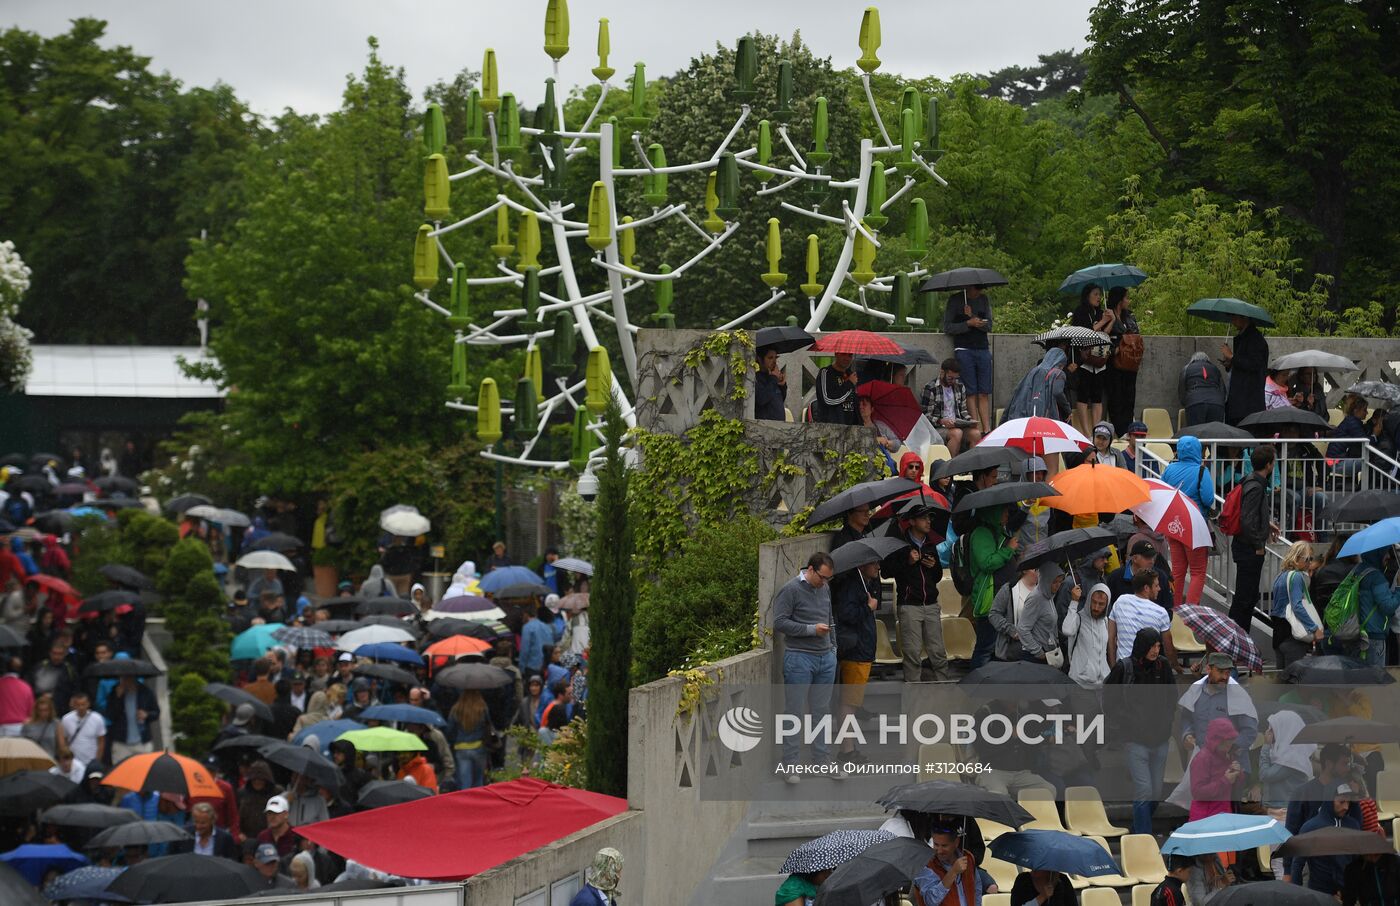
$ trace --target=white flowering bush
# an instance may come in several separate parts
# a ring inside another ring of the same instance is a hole
[[[30,345],[33,333],[14,321],[18,313],[21,299],[30,286],[32,272],[17,252],[13,241],[0,242],[0,392],[21,392],[25,386],[32,364]]]

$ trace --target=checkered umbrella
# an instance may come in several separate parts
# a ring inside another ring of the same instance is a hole
[[[876,843],[891,839],[893,835],[887,832],[876,830],[836,830],[801,844],[791,852],[779,870],[788,874],[810,874],[835,868],[858,855]]]
[[[1255,643],[1243,629],[1225,614],[1208,606],[1198,605],[1183,605],[1176,608],[1175,612],[1195,635],[1197,639],[1211,650],[1221,652],[1230,656],[1237,666],[1251,674],[1263,672],[1263,663]]]
[[[854,329],[841,331],[823,336],[810,347],[810,353],[835,354],[847,353],[855,355],[898,355],[906,350],[887,338],[868,331]]]
[[[1108,334],[1077,326],[1065,326],[1044,332],[1036,336],[1032,342],[1043,347],[1049,342],[1068,342],[1070,346],[1087,348],[1109,345],[1112,341]]]
[[[321,647],[330,648],[335,644],[327,632],[307,627],[284,625],[273,633],[273,638],[300,649],[305,649]]]

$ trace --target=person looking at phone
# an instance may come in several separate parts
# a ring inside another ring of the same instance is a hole
[[[942,361],[939,377],[924,386],[921,397],[921,408],[952,456],[956,456],[961,449],[974,447],[981,439],[981,431],[969,407],[966,388],[961,379],[961,366],[955,356]]]

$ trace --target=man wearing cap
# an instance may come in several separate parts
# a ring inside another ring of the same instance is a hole
[[[281,860],[277,847],[267,843],[263,843],[258,846],[253,858],[253,866],[262,878],[267,889],[292,889],[296,886],[292,880],[279,872]]]
[[[883,563],[882,574],[895,580],[898,606],[899,635],[905,682],[921,681],[923,659],[926,654],[931,666],[933,681],[948,679],[946,648],[944,644],[937,586],[943,575],[937,548],[938,538],[932,534],[931,510],[924,506],[916,506],[899,520],[898,528],[889,534],[908,543],[910,547],[891,554]]]
[[[338,655],[336,666],[337,673],[328,684],[338,684],[350,687],[355,678],[353,671],[355,659],[352,653],[343,652]]]
[[[1136,462],[1138,455],[1138,442],[1148,436],[1148,429],[1145,423],[1141,421],[1134,421],[1129,424],[1126,434],[1127,444],[1125,449],[1120,451],[1123,461],[1123,467],[1130,471],[1136,472]]]
[[[1159,580],[1158,590],[1154,600],[1157,605],[1166,611],[1169,618],[1175,605],[1171,590],[1171,579],[1170,572],[1162,568],[1158,561],[1158,550],[1149,540],[1138,540],[1130,546],[1128,563],[1110,574],[1107,583],[1115,601],[1120,597],[1134,593],[1132,589],[1134,574],[1151,571]]]
[[[1332,897],[1340,894],[1343,886],[1345,869],[1354,856],[1348,855],[1326,855],[1293,858],[1286,868],[1286,874],[1295,885],[1305,885],[1310,889]],[[1304,834],[1316,830],[1333,827],[1360,830],[1360,823],[1351,813],[1352,803],[1357,797],[1349,784],[1343,783],[1336,787],[1332,800],[1322,806],[1312,818],[1302,825],[1299,833]]]
[[[279,794],[269,798],[265,806],[266,828],[259,833],[257,838],[260,844],[270,845],[278,858],[292,855],[296,850],[300,836],[292,829],[288,813],[290,806],[287,798]]]
[[[1206,731],[1212,720],[1221,718],[1228,719],[1238,733],[1237,743],[1238,751],[1248,754],[1258,733],[1257,711],[1247,692],[1233,677],[1234,663],[1230,656],[1222,652],[1210,652],[1203,661],[1205,676],[1191,685],[1178,702],[1180,718],[1182,750],[1189,760],[1198,743],[1206,738]],[[1241,760],[1246,775],[1251,773],[1248,757]],[[1170,637],[1164,634],[1164,642]]]

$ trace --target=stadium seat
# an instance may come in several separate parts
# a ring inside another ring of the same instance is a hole
[[[1087,879],[1089,884],[1096,887],[1107,887],[1118,888],[1129,887],[1136,883],[1136,879],[1124,874],[1110,875],[1095,876]],[[1103,836],[1095,835],[1085,835],[1101,846],[1111,855],[1112,851],[1107,841]]]
[[[1097,789],[1089,786],[1076,786],[1065,789],[1065,808],[1066,820],[1071,831],[1084,836],[1117,837],[1128,833],[1127,829],[1114,826],[1107,817],[1103,802]]]
[[[1256,848],[1256,858],[1258,862],[1260,870],[1266,879],[1272,877],[1272,848],[1268,845],[1261,845]]]
[[[944,576],[939,582],[937,588],[938,598],[942,612],[946,614],[955,613],[960,605],[961,596],[957,589],[950,573],[946,570]]]
[[[1342,409],[1338,408],[1329,409],[1329,423],[1333,428],[1340,424],[1344,417],[1344,413]]]
[[[1394,770],[1381,770],[1377,776],[1376,787],[1374,794],[1379,813],[1377,818],[1382,821],[1388,821],[1400,815],[1400,771]]]
[[[929,461],[945,461],[951,459],[951,453],[948,447],[943,444],[931,444],[926,449],[925,458]]]
[[[1172,462],[1175,454],[1174,448],[1168,444],[1156,442],[1151,442],[1143,445],[1146,450],[1160,459],[1164,465]]]
[[[955,660],[970,660],[975,647],[975,631],[972,622],[960,616],[944,616],[941,621],[945,650],[948,657]]]
[[[1156,885],[1138,884],[1133,887],[1132,892],[1131,906],[1151,906],[1151,897]]]
[[[794,423],[794,417],[792,412],[790,408],[784,408],[785,418],[786,423]]]
[[[1054,798],[1054,791],[1044,787],[1035,787],[1019,791],[1018,803],[1033,815],[1033,820],[1023,826],[1021,830],[1051,830],[1074,833],[1063,825]]]
[[[985,894],[982,899],[983,906],[1011,906],[1010,892],[1000,892],[995,894]]]
[[[1185,426],[1184,423],[1186,410],[1183,408],[1179,408],[1176,423],[1178,432],[1182,430]]]
[[[1013,864],[989,855],[987,855],[980,867],[991,875],[1000,890],[1006,892],[1009,899],[1009,893],[1018,873],[1018,868]]]
[[[1166,877],[1166,868],[1156,839],[1151,834],[1130,834],[1120,838],[1121,856],[1121,865],[1126,875],[1144,883],[1156,885]]]
[[[1173,437],[1174,433],[1172,428],[1170,416],[1167,410],[1163,408],[1145,408],[1143,412],[1143,419],[1148,429],[1148,437],[1156,439]]]
[[[902,664],[902,659],[892,648],[888,630],[884,621],[876,619],[876,640],[877,646],[874,663],[875,667],[895,667]]]
[[[933,773],[925,773],[925,766],[931,764],[956,762],[958,758],[955,747],[951,743],[943,742],[921,745],[919,749],[920,780],[931,776],[951,780],[958,781],[962,779],[954,774],[945,772]]]
[[[1179,616],[1174,614],[1171,621],[1171,637],[1176,653],[1180,655],[1205,653],[1206,647],[1197,640],[1193,632],[1184,623]]]
[[[1184,773],[1180,744],[1174,733],[1170,741],[1169,750],[1164,772],[1164,783],[1169,786],[1174,787],[1183,779]]]
[[[995,410],[994,424],[993,427],[994,428],[1001,423],[1005,410],[1004,408],[999,408]]]
[[[1080,906],[1121,906],[1121,900],[1118,891],[1100,887],[1086,889],[1081,892]]]
[[[984,841],[988,843],[1005,833],[1013,833],[1014,829],[1006,825],[987,819],[980,818],[976,819],[978,827],[982,834]]]

